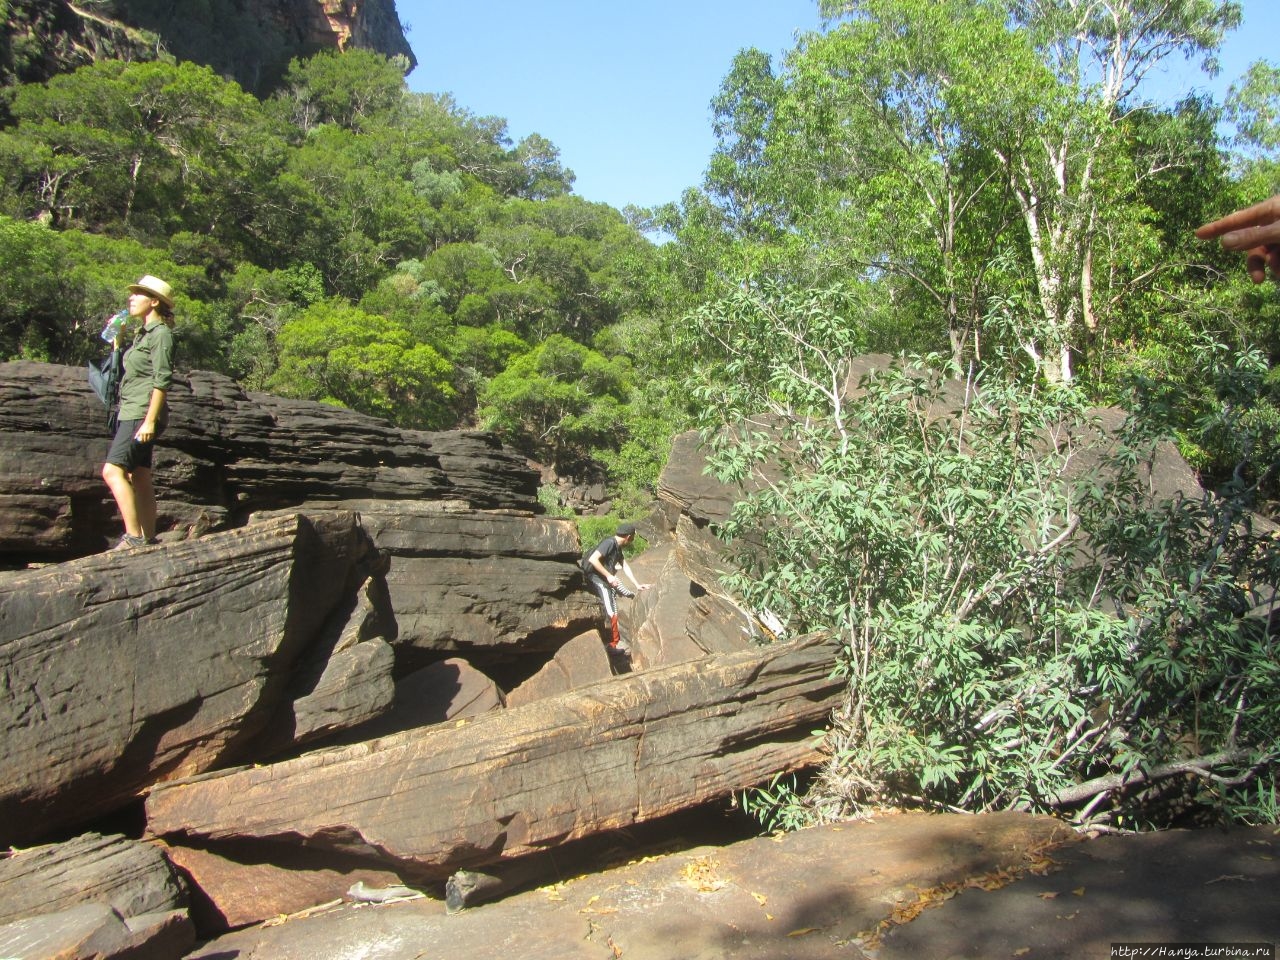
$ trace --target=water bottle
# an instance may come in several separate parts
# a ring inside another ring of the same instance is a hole
[[[106,342],[110,343],[114,341],[118,336],[129,316],[128,310],[121,310],[108,321],[101,334],[101,339]]]

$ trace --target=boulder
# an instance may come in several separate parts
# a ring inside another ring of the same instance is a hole
[[[393,871],[371,868],[352,859],[328,854],[317,856],[296,848],[272,849],[268,860],[261,857],[262,851],[241,851],[233,844],[207,849],[177,846],[165,847],[166,855],[190,881],[194,892],[190,912],[201,937],[208,937],[230,930],[288,915],[339,900],[354,883],[361,882],[376,888],[400,884],[402,879]]]
[[[0,860],[0,924],[44,914],[56,913],[85,904],[104,904],[124,918],[182,909],[187,906],[187,895],[158,846],[118,836],[88,833],[64,842],[14,850]]]
[[[449,658],[410,673],[395,684],[394,704],[386,713],[333,739],[340,743],[354,743],[448,721],[469,719],[505,707],[503,694],[494,681],[461,658]]]
[[[255,755],[269,757],[359,726],[383,715],[391,709],[395,699],[395,686],[393,678],[394,651],[384,640],[376,638],[332,653],[322,663],[317,677],[314,666],[295,675],[284,703],[255,746]]]
[[[609,658],[599,633],[593,631],[579,635],[562,646],[548,663],[534,675],[506,695],[508,709],[562,694],[579,687],[604,680],[612,676]]]
[[[0,956],[17,960],[159,960],[173,960],[184,955],[195,943],[194,929],[185,911],[169,911],[125,919],[107,904],[84,904],[55,913],[17,920],[0,927]]]
[[[711,593],[688,577],[678,560],[678,544],[670,542],[649,549],[629,563],[642,582],[650,582],[654,586],[620,607],[620,622],[624,637],[629,638],[633,648],[633,667],[666,665],[750,648],[753,640],[761,639],[761,631],[756,619],[726,597]]]
[[[809,638],[788,644],[618,677],[556,698],[477,718],[465,724],[430,727],[347,747],[316,751],[279,764],[157,786],[146,801],[148,831],[175,844],[249,839],[360,855],[374,863],[444,877],[457,869],[517,857],[587,835],[642,822],[726,795],[818,760],[818,743],[809,735],[841,700],[844,684],[829,674],[835,652],[831,640]]]
[[[0,668],[7,682],[0,717],[6,748],[0,758],[0,843],[29,842],[55,828],[71,826],[116,809],[159,780],[196,774],[241,758],[284,699],[289,671],[318,633],[370,548],[350,513],[336,513],[313,522],[295,515],[190,542],[107,553],[45,568],[0,574]]]
[[[594,625],[597,600],[583,587],[577,563],[581,547],[572,521],[507,510],[479,511],[457,501],[415,503],[359,500],[342,502],[341,507],[359,512],[364,529],[391,560],[386,576],[388,600],[395,625],[395,645],[407,663],[438,657],[442,654],[466,653],[478,661],[522,659],[532,650],[555,652],[566,637]]]
[[[226,376],[196,371],[175,377],[170,393],[170,424],[156,448],[155,469],[160,529],[176,537],[243,522],[250,512],[299,507],[309,502],[364,498],[392,500],[457,500],[479,509],[537,510],[537,472],[488,433],[469,431],[431,432],[400,430],[379,419],[334,406],[246,392]],[[21,361],[0,364],[0,556],[18,562],[67,559],[99,551],[120,530],[115,506],[99,473],[109,444],[103,407],[90,390],[82,368]]]

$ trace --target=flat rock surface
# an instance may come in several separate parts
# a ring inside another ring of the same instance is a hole
[[[1276,827],[1264,827],[1080,840],[1055,821],[1013,814],[978,817],[904,814],[644,858],[613,869],[555,883],[446,916],[442,902],[430,898],[377,905],[348,905],[274,926],[245,929],[204,945],[188,956],[205,960],[338,960],[351,957],[403,958],[520,956],[521,960],[780,960],[1002,958],[1107,958],[1111,942],[1275,942],[1280,936],[1280,918]]]
[[[989,892],[970,890],[885,936],[880,960],[1022,957],[1050,960],[1112,957],[1111,944],[1224,944],[1262,943],[1274,947],[1280,940],[1280,828],[1273,825],[1254,828],[1179,830],[1133,836],[1106,836],[1071,845],[1050,854],[1057,865],[1043,875],[1030,874],[1019,881]],[[1255,954],[1202,951],[1186,957],[1251,956]]]

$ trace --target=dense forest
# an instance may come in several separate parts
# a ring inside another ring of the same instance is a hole
[[[560,465],[590,460],[629,466],[639,484],[653,482],[658,454],[634,455],[627,441],[659,435],[636,384],[642,375],[627,339],[657,313],[656,249],[616,210],[576,198],[555,146],[536,135],[511,144],[502,119],[473,116],[449,98],[408,93],[399,63],[353,50],[294,62],[276,94],[262,101],[192,63],[102,61],[39,84],[9,90],[10,125],[0,134],[4,168],[0,249],[8,293],[0,320],[0,351],[6,356],[77,362],[95,348],[91,329],[120,303],[122,278],[148,272],[168,279],[178,292],[181,363],[231,374],[253,389],[338,403],[414,428],[447,428],[484,423],[544,462]]]
[[[1275,820],[1280,690],[1274,614],[1256,608],[1280,579],[1280,545],[1251,535],[1247,518],[1275,503],[1280,455],[1280,307],[1274,283],[1252,284],[1239,257],[1193,237],[1196,226],[1280,191],[1280,67],[1255,63],[1222,103],[1195,96],[1169,107],[1146,101],[1143,80],[1167,58],[1199,58],[1208,68],[1240,10],[1228,0],[1114,0],[1085,7],[1067,0],[822,0],[826,29],[803,36],[779,63],[756,49],[738,53],[712,106],[717,144],[705,181],[663,209],[620,211],[577,198],[556,146],[537,134],[513,143],[501,118],[476,116],[447,96],[408,92],[400,63],[363,51],[295,60],[265,99],[191,62],[103,60],[47,81],[6,87],[0,145],[0,355],[82,363],[129,280],[150,272],[176,287],[181,363],[231,374],[251,389],[345,405],[411,428],[483,427],[564,475],[606,475],[615,517],[645,511],[672,435],[695,424],[706,430],[722,478],[747,479],[764,458],[783,466],[721,531],[743,549],[739,591],[790,631],[824,628],[847,638],[848,709],[828,735],[832,761],[813,784],[777,783],[744,801],[771,823],[793,823],[891,801],[967,809],[1044,808],[1112,827],[1174,822],[1189,810]],[[1072,479],[1070,443],[1046,451],[1042,436],[1064,423],[1087,424],[1099,404],[1134,414],[1106,468]],[[1211,494],[1201,503],[1149,504],[1130,471],[1160,438],[1172,438]],[[911,368],[868,384],[856,408],[843,393],[851,358],[873,351],[912,357]],[[924,413],[959,378],[980,398],[950,427]],[[768,428],[726,430],[768,414]]]

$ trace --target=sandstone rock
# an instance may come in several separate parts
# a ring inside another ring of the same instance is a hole
[[[311,522],[296,516],[187,543],[104,554],[53,567],[0,575],[0,670],[6,678],[6,696],[0,699],[0,724],[6,747],[0,758],[0,843],[25,842],[118,808],[157,780],[199,773],[238,758],[280,705],[289,669],[316,634],[369,545],[348,513]]]
[[[505,706],[502,693],[493,681],[463,659],[450,658],[410,674],[396,684],[396,699],[393,713],[397,723],[407,724],[398,728],[405,729],[459,719],[473,718]]]
[[[166,846],[166,855],[191,881],[194,892],[190,911],[202,938],[338,900],[353,883],[361,881],[374,887],[401,883],[401,878],[392,871],[374,869],[355,861],[330,854],[319,856],[294,848],[272,849],[270,861],[254,856],[252,850],[241,854],[233,844],[212,849]]]
[[[412,672],[396,683],[394,703],[390,710],[373,720],[350,730],[333,740],[340,743],[358,742],[448,721],[469,719],[504,707],[503,694],[494,681],[460,658],[450,658]]]
[[[630,638],[634,651],[633,664],[639,666],[661,666],[700,658],[710,655],[750,649],[753,639],[760,639],[760,627],[754,618],[728,599],[711,593],[688,578],[677,558],[678,544],[666,543],[646,550],[630,564],[642,582],[651,582],[653,587],[622,607],[620,619],[624,635]]]
[[[565,693],[578,687],[604,680],[612,676],[608,655],[598,633],[593,631],[579,635],[560,648],[552,659],[536,674],[507,694],[506,701],[509,709]]]
[[[503,449],[492,435],[470,431],[436,433],[398,430],[381,420],[331,406],[244,392],[234,381],[216,374],[197,371],[176,378],[170,392],[171,422],[156,449],[155,467],[160,529],[181,534],[242,522],[254,511],[293,509],[309,502],[365,498],[396,500],[460,500],[477,509],[537,510],[537,473],[523,459]],[[25,362],[0,363],[0,556],[15,562],[68,559],[101,550],[120,531],[115,506],[99,474],[108,445],[102,407],[90,391],[82,368]]]
[[[132,918],[127,921],[106,904],[86,904],[54,913],[15,921],[0,927],[0,956],[17,960],[172,960],[185,954],[195,943],[193,926],[184,911],[171,911]]]
[[[359,911],[350,907],[290,924],[254,928],[227,935],[194,951],[190,960],[224,960],[232,955],[280,960],[341,960],[374,954],[383,960],[516,954],[523,960],[672,960],[676,958],[751,960],[862,960],[870,934],[922,913],[907,930],[927,919],[942,919],[969,900],[978,922],[960,938],[939,937],[912,953],[892,951],[892,936],[886,938],[884,952],[928,960],[951,957],[1005,958],[1018,955],[1016,944],[997,953],[985,947],[997,930],[1015,938],[1034,931],[1037,940],[1057,940],[1060,949],[1031,953],[1061,959],[1107,955],[1080,952],[1075,937],[1082,913],[1111,906],[1114,933],[1163,914],[1185,916],[1186,901],[1166,902],[1155,887],[1145,886],[1130,900],[1100,895],[1091,881],[1082,896],[1071,892],[1082,884],[1076,877],[1056,876],[1045,849],[1070,837],[1068,828],[1053,819],[1011,814],[975,816],[943,815],[885,815],[868,822],[839,823],[720,845],[689,844],[631,857],[602,871],[577,871],[492,904],[447,916],[432,899]],[[1251,874],[1259,880],[1233,888],[1252,905],[1268,905],[1268,891],[1255,854]],[[1266,910],[1254,908],[1247,930],[1261,934],[1275,926]],[[1023,888],[1033,878],[1061,891],[1054,900],[1041,899]],[[1014,878],[1031,864],[1049,876]],[[1207,888],[1225,899],[1232,889],[1220,882]],[[1029,932],[1023,918],[1034,911],[1041,921]]]
[[[477,654],[490,660],[526,656],[530,650],[555,651],[564,638],[594,624],[596,601],[582,585],[578,561],[580,547],[573,522],[512,511],[478,511],[456,502],[428,503],[344,501],[342,506],[359,511],[364,529],[392,559],[385,579],[395,625],[395,644],[402,655],[409,650],[423,656],[457,652]]]
[[[392,0],[258,0],[225,8],[182,5],[119,4],[86,6],[66,0],[43,0],[39,3],[15,5],[8,27],[25,52],[24,80],[41,83],[56,74],[107,58],[132,61],[152,61],[161,50],[179,60],[205,64],[263,99],[271,93],[284,66],[293,58],[310,56],[319,50],[369,49],[390,57],[402,57],[409,71],[417,64]]]
[[[816,761],[818,748],[809,734],[841,699],[843,684],[829,676],[834,651],[828,642],[813,638],[773,648],[633,674],[463,724],[425,728],[354,746],[314,752],[284,763],[158,787],[147,799],[148,830],[175,842],[250,839],[358,854],[373,861],[443,876],[465,867],[523,855],[593,833],[645,821],[715,798]]]
[[[89,833],[65,842],[12,851],[0,860],[0,924],[91,903],[106,904],[124,918],[185,908],[187,896],[160,850],[153,844],[138,842],[119,835],[105,836]]]
[[[700,525],[710,522],[720,522],[728,518],[734,503],[741,498],[741,492],[704,473],[706,457],[698,431],[688,431],[673,438],[671,453],[659,479],[657,492],[660,500],[677,505],[681,513],[692,518]]]
[[[333,653],[325,660],[319,678],[310,678],[303,672],[301,684],[291,684],[291,694],[255,746],[256,756],[268,757],[358,726],[383,715],[392,708],[395,696],[395,684],[393,678],[394,654],[390,645],[381,639],[373,639]]]

